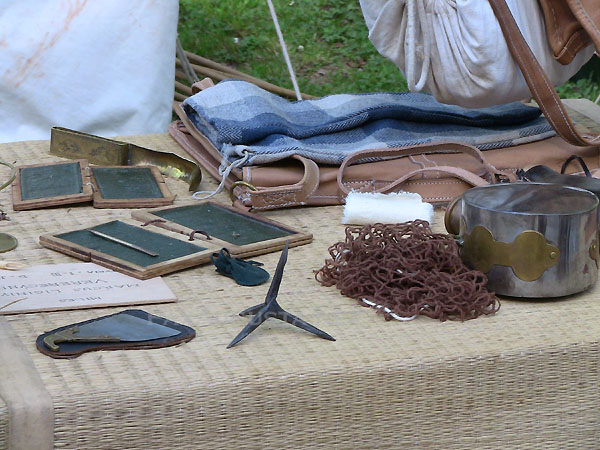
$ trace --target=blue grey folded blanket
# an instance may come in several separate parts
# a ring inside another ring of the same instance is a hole
[[[471,144],[482,150],[511,146],[548,138],[556,133],[542,116],[540,110],[517,102],[480,109],[470,109],[438,103],[431,95],[416,93],[390,93],[336,94],[317,99],[291,102],[244,81],[226,80],[185,100],[183,106],[188,117],[194,124],[230,162],[240,159],[246,150],[251,155],[245,164],[261,164],[271,162],[297,154],[325,164],[339,164],[349,155],[359,150],[410,146],[439,141],[451,141]]]

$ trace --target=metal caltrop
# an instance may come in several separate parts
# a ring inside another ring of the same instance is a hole
[[[289,323],[314,334],[324,339],[335,341],[335,339],[327,333],[315,327],[301,319],[283,310],[276,300],[287,258],[289,244],[287,241],[279,261],[277,267],[264,303],[249,308],[239,313],[240,316],[251,315],[256,315],[231,342],[226,348],[231,348],[245,338],[260,325],[269,318],[275,318]]]

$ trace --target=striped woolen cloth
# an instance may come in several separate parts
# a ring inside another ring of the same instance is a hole
[[[548,138],[556,133],[542,116],[539,109],[517,102],[480,109],[470,109],[438,103],[431,95],[416,93],[390,93],[336,94],[314,100],[288,101],[245,81],[226,80],[185,100],[183,104],[185,112],[194,124],[230,162],[241,157],[246,150],[251,154],[245,165],[269,163],[297,154],[324,164],[339,164],[349,155],[359,150],[410,146],[441,141],[452,141],[470,144],[484,150],[506,147]]]

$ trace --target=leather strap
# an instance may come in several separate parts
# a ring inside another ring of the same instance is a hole
[[[215,85],[212,79],[207,77],[203,79],[192,84],[191,88],[192,90],[192,94],[195,94],[199,92],[214,86]]]
[[[265,188],[258,187],[254,190],[247,189],[246,193],[249,198],[253,209],[268,209],[302,205],[306,203],[307,199],[316,191],[319,185],[319,167],[314,161],[297,155],[291,156],[302,163],[304,167],[304,174],[301,180],[297,183],[291,185],[287,185]],[[235,189],[244,189],[241,186]]]
[[[474,187],[490,184],[487,180],[465,169],[459,167],[445,166],[438,166],[434,167],[427,167],[415,170],[404,175],[393,182],[385,186],[374,191],[376,193],[382,193],[393,192],[397,187],[402,185],[402,184],[420,174],[424,174],[428,172],[443,173],[459,179]],[[340,190],[342,186],[347,189],[345,186],[341,185]]]
[[[583,159],[578,155],[573,154],[563,163],[560,173],[565,174],[567,168],[570,163],[575,160],[579,163],[586,177],[590,177],[592,176],[587,165]]]
[[[505,0],[488,0],[497,18],[513,58],[519,66],[529,87],[531,92],[545,116],[558,134],[566,141],[573,145],[578,146],[599,145],[600,135],[582,135],[575,127],[551,82],[540,65],[523,36]],[[579,15],[586,13],[580,11]]]
[[[343,161],[337,174],[337,179],[340,195],[347,194],[352,190],[344,184],[343,178],[346,167],[366,158],[398,158],[416,155],[438,153],[463,153],[471,156],[477,160],[482,166],[490,179],[489,181],[467,170],[457,167],[444,166],[428,167],[413,171],[374,191],[380,193],[393,191],[399,186],[417,175],[429,172],[437,172],[449,174],[464,181],[473,186],[479,186],[502,179],[514,179],[514,175],[499,170],[487,161],[482,152],[475,147],[466,144],[451,142],[442,142],[431,144],[424,144],[410,147],[396,148],[374,149],[359,151],[349,156]]]

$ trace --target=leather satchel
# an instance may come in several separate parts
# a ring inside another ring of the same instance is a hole
[[[482,152],[475,147],[458,143],[438,143],[405,148],[368,150],[355,153],[346,159],[340,166],[320,165],[310,159],[297,155],[275,163],[266,165],[251,165],[231,170],[224,180],[234,205],[244,209],[262,210],[305,205],[335,205],[343,203],[343,198],[352,189],[365,191],[392,192],[401,190],[419,193],[425,201],[440,205],[445,205],[471,187],[491,183],[517,180],[516,172],[522,168],[542,164],[559,171],[562,163],[573,154],[579,155],[592,170],[600,167],[599,147],[593,146],[577,147],[556,136],[545,140]],[[222,175],[219,171],[222,155],[203,134],[196,129],[180,106],[176,104],[175,109],[181,120],[172,123],[169,128],[170,135],[211,175],[220,180]],[[378,161],[352,164],[365,157],[384,158]]]
[[[505,0],[488,0],[498,20],[512,55],[522,72],[533,96],[547,119],[559,135],[566,141],[575,146],[599,145],[599,134],[580,133],[574,125],[557,93],[523,37]],[[548,38],[556,59],[563,63],[570,61],[576,53],[593,43],[598,53],[600,49],[600,0],[540,0],[545,17]]]
[[[276,163],[235,168],[229,172],[223,181],[229,190],[233,204],[244,209],[262,210],[305,205],[333,205],[343,203],[345,195],[352,190],[379,192],[393,192],[401,190],[419,193],[425,201],[440,205],[446,204],[470,187],[491,183],[516,180],[516,172],[522,168],[541,164],[558,171],[563,162],[572,155],[579,155],[591,169],[600,168],[599,149],[600,135],[589,130],[577,131],[558,95],[522,36],[505,0],[489,0],[499,22],[512,54],[522,71],[528,85],[541,110],[559,136],[541,141],[482,152],[475,147],[455,142],[442,142],[405,148],[364,150],[351,155],[340,166],[320,165],[309,159],[298,155]],[[555,57],[562,63],[570,61],[576,53],[592,43],[600,49],[600,9],[598,0],[540,0],[546,18],[548,34]],[[187,117],[180,105],[175,105],[175,111],[181,119],[170,125],[169,132],[214,178],[221,179],[219,168],[223,157],[209,140],[198,131]],[[194,92],[208,88],[213,84],[204,80],[193,87]]]
[[[569,64],[577,53],[593,43],[597,49],[600,48],[600,34],[598,27],[600,20],[600,3],[596,0],[539,0],[544,15],[547,37],[555,59],[562,64]]]

